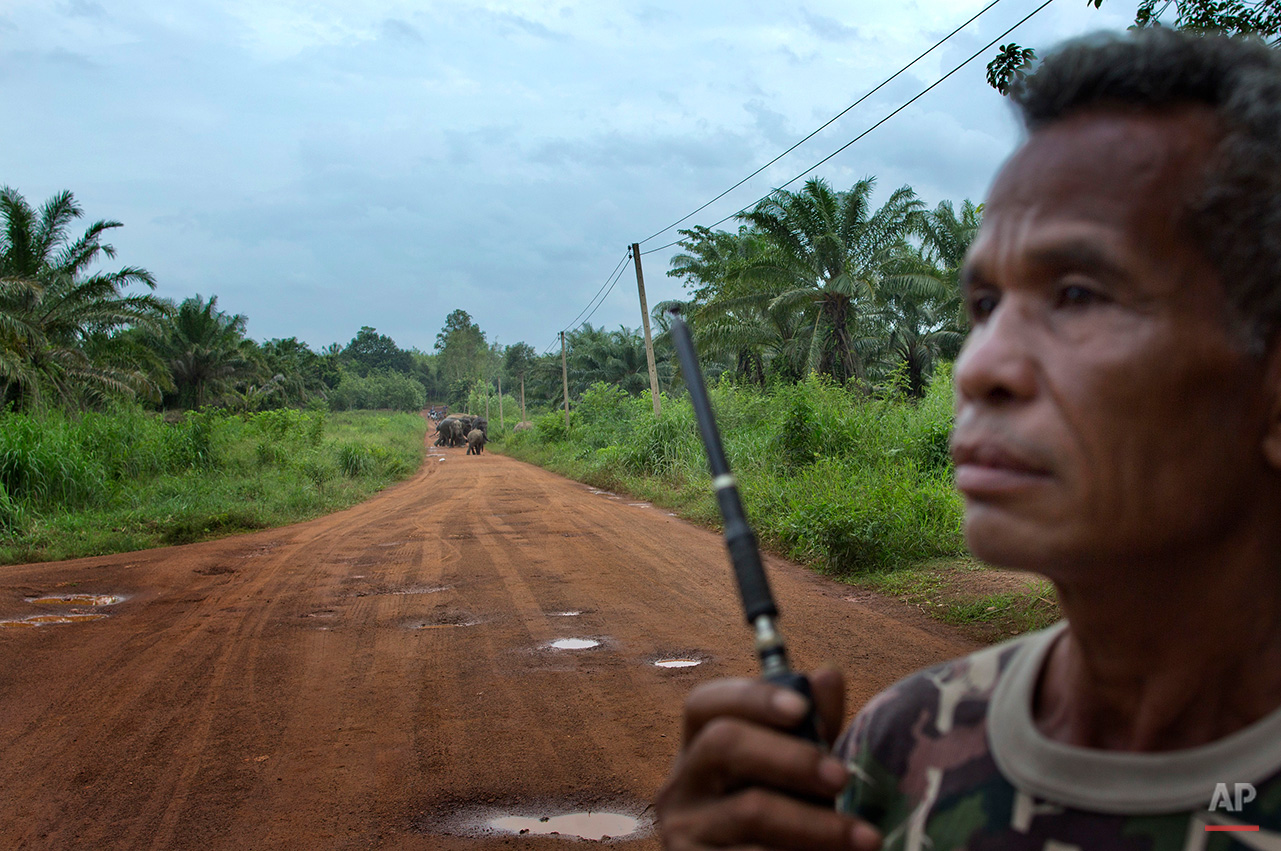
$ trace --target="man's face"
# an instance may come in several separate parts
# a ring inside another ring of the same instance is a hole
[[[1180,216],[1216,137],[1210,112],[1191,107],[1169,113],[1088,112],[1036,132],[1001,170],[985,207],[982,230],[967,259],[963,280],[974,327],[955,366],[956,424],[953,440],[957,485],[965,498],[965,537],[976,555],[999,565],[1040,570],[1055,578],[1073,566],[1187,556],[1222,539],[1241,522],[1266,465],[1260,448],[1267,410],[1261,361],[1249,355],[1225,322],[1225,302],[1219,277],[1179,226]]]

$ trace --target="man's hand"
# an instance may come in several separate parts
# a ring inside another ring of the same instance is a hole
[[[695,688],[686,702],[682,749],[672,772],[657,798],[658,827],[665,847],[671,851],[732,847],[809,851],[876,851],[881,845],[880,834],[865,822],[837,813],[829,803],[844,786],[848,775],[840,761],[807,742],[786,733],[803,719],[809,703],[797,693],[758,680],[726,679]],[[824,668],[810,676],[822,735],[831,742],[843,721],[844,683],[839,671]]]

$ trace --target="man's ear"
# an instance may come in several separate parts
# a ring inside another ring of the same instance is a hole
[[[1268,416],[1262,446],[1265,456],[1276,471],[1281,471],[1281,341],[1274,340],[1270,345],[1265,376],[1268,410]]]

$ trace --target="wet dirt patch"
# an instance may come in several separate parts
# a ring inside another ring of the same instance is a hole
[[[443,803],[431,812],[422,814],[414,821],[414,829],[420,833],[469,837],[508,836],[507,845],[520,837],[537,837],[556,838],[574,841],[607,842],[634,840],[648,835],[652,829],[652,819],[648,814],[648,807],[616,800],[593,800],[589,803],[564,801],[539,803],[523,801],[505,809],[493,799],[484,807],[457,807]]]
[[[407,628],[414,630],[423,630],[461,628],[479,625],[483,621],[467,612],[446,610],[424,618],[415,618],[406,623]]]
[[[225,566],[218,565],[214,565],[196,569],[192,571],[199,575],[208,576],[228,575],[236,573],[236,570]],[[255,556],[251,555],[249,556],[244,556],[244,558],[250,558]]]
[[[362,590],[349,592],[347,596],[354,597],[424,595],[433,594],[449,590],[452,586],[445,585],[441,586],[392,586],[378,585]]]
[[[420,595],[433,594],[449,590],[451,586],[410,586],[389,590],[383,593],[391,595]]]
[[[656,667],[675,672],[699,667],[714,660],[705,652],[691,647],[679,648],[668,648],[648,655],[644,660],[648,664]]]
[[[48,605],[52,606],[59,605],[83,607],[98,607],[115,605],[124,601],[125,597],[120,595],[68,594],[63,595],[50,595],[24,598],[26,602],[38,605]]]
[[[332,609],[326,609],[300,615],[300,617],[305,618],[333,619],[339,616],[338,612]]]
[[[84,622],[106,619],[109,615],[102,613],[69,613],[65,614],[34,615],[19,619],[7,620],[0,621],[0,629],[31,628],[43,626]]]
[[[627,838],[639,831],[641,822],[633,817],[615,813],[600,813],[580,812],[553,816],[498,816],[488,821],[488,826],[501,832],[522,835],[553,835],[567,838],[597,841]]]
[[[547,645],[548,648],[559,650],[579,650],[592,649],[601,646],[601,641],[596,639],[580,638],[564,638],[551,641]]]

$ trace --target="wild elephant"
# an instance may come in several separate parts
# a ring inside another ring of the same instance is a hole
[[[458,418],[451,416],[441,421],[438,425],[437,429],[439,436],[436,444],[453,447],[461,446],[465,441],[467,432]]]
[[[481,455],[486,441],[486,436],[484,431],[480,429],[473,429],[467,436],[468,447],[467,452],[468,455]]]

